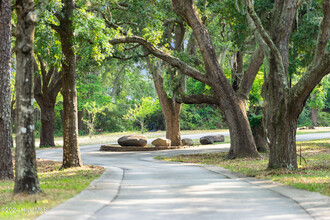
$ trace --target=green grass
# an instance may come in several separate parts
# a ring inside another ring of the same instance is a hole
[[[256,158],[249,158],[230,160],[225,160],[226,153],[223,152],[219,153],[199,154],[183,155],[167,158],[161,157],[161,156],[154,158],[157,159],[175,162],[180,162],[204,164],[219,166],[223,167],[232,171],[242,173],[250,177],[253,177],[275,181],[288,185],[302,189],[318,192],[325,195],[330,196],[330,139],[325,139],[321,140],[307,141],[297,143],[297,151],[298,155],[301,147],[302,155],[308,163],[306,164],[303,159],[300,166],[300,157],[298,156],[298,170],[275,169],[271,170],[267,169],[268,159],[268,154],[262,154],[262,158],[254,159]]]
[[[53,207],[76,195],[88,186],[90,182],[99,177],[103,173],[104,168],[97,166],[85,166],[78,168],[72,168],[63,170],[59,170],[61,163],[47,160],[38,160],[38,176],[42,191],[41,193],[35,195],[21,194],[14,195],[13,193],[14,181],[0,181],[0,219],[33,219],[49,210]]]

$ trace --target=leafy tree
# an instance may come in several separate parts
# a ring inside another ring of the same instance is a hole
[[[330,0],[322,0],[323,17],[319,25],[316,46],[313,50],[308,52],[313,54],[307,68],[305,68],[301,77],[294,85],[290,86],[289,79],[289,66],[290,36],[299,4],[296,0],[280,1],[275,1],[272,9],[270,23],[269,27],[263,25],[254,9],[253,1],[245,0],[248,16],[253,22],[264,42],[267,46],[266,48],[267,59],[269,63],[269,70],[265,75],[265,82],[263,86],[262,95],[264,99],[263,110],[265,118],[265,124],[270,145],[270,156],[268,168],[284,168],[293,169],[297,168],[296,141],[296,130],[299,116],[303,109],[306,100],[317,85],[330,71],[330,57],[328,40],[330,36]]]
[[[156,111],[156,106],[160,104],[159,103],[158,101],[154,101],[151,97],[145,97],[141,99],[141,103],[138,105],[135,104],[134,107],[129,110],[127,114],[123,116],[124,119],[129,120],[135,121],[139,123],[141,129],[141,133],[143,134],[145,130],[146,126],[146,117],[150,115],[154,112]]]
[[[51,66],[47,72],[46,65],[40,56],[38,56],[41,70],[41,74],[36,74],[35,78],[34,87],[34,96],[41,110],[41,128],[40,143],[40,147],[47,146],[55,146],[54,138],[55,120],[55,106],[57,97],[62,87],[62,81],[61,72],[55,66]],[[35,66],[39,66],[38,65],[35,61]]]
[[[257,152],[253,137],[247,117],[245,109],[245,102],[252,86],[253,80],[258,71],[263,61],[263,55],[261,49],[256,50],[252,57],[251,61],[241,82],[238,90],[234,91],[227,79],[225,73],[219,64],[216,53],[209,34],[202,21],[194,1],[176,1],[172,0],[172,5],[175,13],[185,21],[192,29],[200,49],[204,64],[203,68],[196,69],[180,57],[180,59],[162,50],[156,45],[144,38],[137,36],[125,36],[109,41],[113,44],[128,43],[140,44],[147,49],[150,53],[177,68],[184,74],[204,83],[210,86],[214,91],[216,97],[212,96],[198,96],[203,98],[202,102],[214,103],[218,103],[226,116],[232,141],[230,151],[227,158],[246,157],[246,156],[255,157],[260,156]],[[193,100],[192,96],[189,100]],[[207,74],[204,74],[204,69]]]
[[[87,119],[83,120],[87,125],[89,132],[90,139],[94,135],[95,129],[95,122],[97,114],[103,114],[105,110],[111,108],[111,97],[107,94],[105,89],[101,82],[99,75],[87,74],[85,78],[79,82],[78,89],[79,107],[83,109],[87,112]]]
[[[62,0],[63,5],[59,12],[55,13],[55,14],[60,24],[51,24],[51,26],[60,36],[62,52],[64,56],[61,63],[62,65],[62,84],[63,106],[63,159],[62,168],[74,167],[83,165],[81,159],[78,141],[77,106],[76,76],[76,56],[74,48],[75,44],[75,31],[73,22],[75,3],[73,0]]]
[[[13,145],[11,125],[11,81],[10,77],[11,73],[10,67],[11,47],[11,0],[7,0],[0,3],[0,42],[0,108],[0,156],[1,154],[0,163],[0,179],[12,179],[14,176],[13,171],[13,167],[11,149],[12,145]]]

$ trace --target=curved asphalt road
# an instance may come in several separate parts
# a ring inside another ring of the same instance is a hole
[[[330,198],[318,194],[275,185],[266,181],[259,181],[252,178],[240,178],[234,174],[221,168],[178,163],[171,163],[151,159],[158,155],[169,156],[189,153],[223,151],[228,151],[229,144],[218,145],[178,150],[172,150],[148,152],[99,152],[99,145],[80,147],[84,163],[104,166],[108,169],[99,180],[93,182],[89,188],[74,198],[50,211],[37,219],[106,219],[117,220],[121,219],[130,220],[144,219],[183,220],[257,219],[330,219]],[[62,160],[62,149],[37,150],[37,156],[45,159]],[[330,137],[330,133],[325,135]]]

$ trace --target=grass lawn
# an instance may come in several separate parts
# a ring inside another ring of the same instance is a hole
[[[103,173],[104,169],[103,167],[95,166],[84,166],[80,168],[72,168],[64,170],[59,170],[61,163],[47,160],[37,159],[39,181],[41,186],[42,192],[36,195],[19,194],[15,195],[13,193],[14,181],[0,181],[0,219],[33,219],[49,210],[59,204],[76,195],[88,186],[90,182],[99,177]]]
[[[287,170],[281,169],[269,170],[267,169],[268,159],[268,154],[262,154],[263,157],[259,159],[255,159],[249,158],[245,159],[225,160],[226,153],[193,154],[189,155],[182,155],[168,158],[158,157],[155,159],[162,159],[168,161],[204,164],[220,166],[235,172],[239,172],[251,177],[271,180],[302,189],[318,192],[325,195],[330,196],[330,139],[325,139],[321,140],[307,141],[297,143],[297,152],[299,156],[300,148],[301,148],[303,158],[307,160],[307,165],[302,158],[300,166],[300,158],[298,155],[298,164],[299,168],[296,170]]]

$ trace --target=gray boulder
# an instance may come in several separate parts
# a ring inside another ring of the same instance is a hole
[[[171,146],[171,140],[162,138],[158,138],[153,141],[152,142],[153,145],[156,146],[167,146],[167,147]]]
[[[118,139],[118,144],[122,146],[138,146],[142,147],[146,146],[147,142],[148,141],[146,136],[142,135],[127,135],[129,136],[124,136]]]
[[[211,136],[205,136],[200,138],[200,142],[202,145],[213,144],[214,142],[214,138]]]
[[[193,140],[189,138],[185,138],[183,139],[182,140],[182,144],[185,146],[193,146]]]
[[[219,134],[217,135],[212,135],[214,140],[214,142],[224,142],[225,140],[225,139],[224,135]]]

